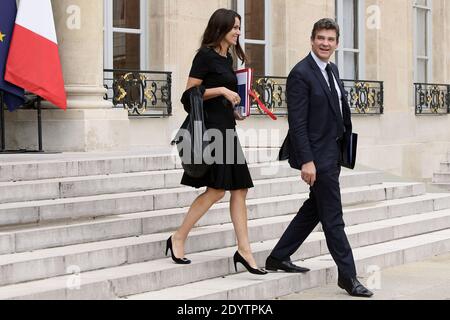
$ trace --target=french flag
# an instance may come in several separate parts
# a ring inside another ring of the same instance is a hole
[[[52,7],[50,0],[21,0],[19,6],[5,72],[5,80],[39,96],[52,103],[58,107],[66,110],[67,106],[67,100],[59,54]]]

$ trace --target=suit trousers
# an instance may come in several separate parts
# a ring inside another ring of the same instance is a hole
[[[329,251],[338,267],[339,275],[347,278],[356,277],[356,270],[353,256],[351,248],[344,230],[345,224],[343,218],[339,179],[341,169],[339,165],[324,172],[317,174],[317,179],[313,187],[310,188],[310,193],[309,198],[303,205],[296,216],[292,221],[273,250],[271,256],[281,261],[290,260],[291,255],[295,253],[310,234],[315,228],[320,221],[326,240]]]

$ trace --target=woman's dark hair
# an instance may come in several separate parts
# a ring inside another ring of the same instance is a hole
[[[339,43],[340,33],[340,28],[336,21],[327,17],[316,22],[314,25],[311,36],[311,40],[315,39],[318,32],[325,29],[326,30],[334,30],[336,31],[337,39],[336,39]]]
[[[241,16],[236,12],[232,10],[224,9],[219,9],[214,12],[209,21],[206,29],[202,38],[201,46],[204,47],[216,48],[221,46],[221,42],[225,37],[233,28],[235,24],[235,18],[237,18],[241,21]],[[247,60],[244,52],[238,40],[236,47],[235,45],[233,49],[236,55],[243,63]]]

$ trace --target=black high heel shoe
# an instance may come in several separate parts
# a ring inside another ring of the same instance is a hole
[[[184,258],[181,259],[176,257],[175,256],[173,252],[172,243],[172,237],[170,237],[167,241],[166,245],[166,249],[165,253],[167,257],[168,251],[170,248],[172,260],[177,264],[190,264],[191,262],[191,260]]]
[[[268,273],[268,272],[263,269],[256,269],[251,267],[246,260],[242,257],[238,251],[237,250],[233,258],[235,269],[237,273],[237,264],[238,262],[242,264],[247,270],[249,272],[253,274],[260,275],[264,275]]]

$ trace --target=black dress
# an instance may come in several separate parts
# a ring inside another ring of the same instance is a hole
[[[200,178],[193,178],[185,174],[182,177],[181,184],[198,188],[207,186],[215,189],[224,190],[236,190],[252,188],[254,186],[250,174],[239,140],[236,133],[236,122],[231,104],[222,96],[204,101],[205,125],[207,129],[218,129],[223,136],[222,141],[216,140],[223,145],[223,153],[212,153],[216,160],[210,167],[210,169],[204,177]],[[189,76],[194,78],[203,80],[202,84],[206,89],[220,87],[225,87],[237,93],[237,79],[233,67],[233,60],[230,54],[226,57],[221,56],[213,48],[201,48],[195,56]]]

